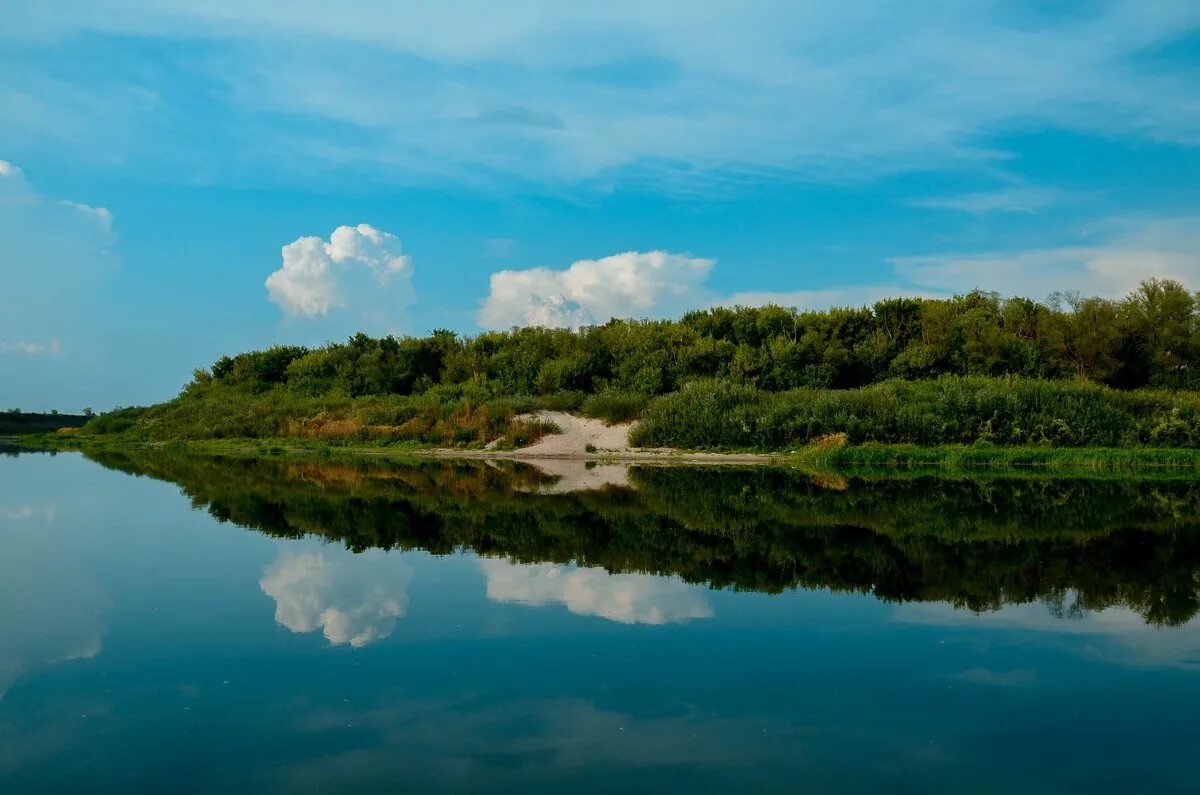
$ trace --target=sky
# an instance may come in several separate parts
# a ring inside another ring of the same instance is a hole
[[[1148,277],[1169,277],[1200,290],[1200,4],[1187,0],[913,2],[766,0],[457,3],[293,0],[49,0],[4,5],[0,52],[0,408],[96,410],[165,400],[219,356],[280,343],[317,345],[356,333],[421,335],[442,327],[466,334],[517,325],[580,326],[619,317],[665,317],[712,305],[859,306],[892,295],[951,295],[977,288],[1041,299],[1058,290],[1119,297]]]

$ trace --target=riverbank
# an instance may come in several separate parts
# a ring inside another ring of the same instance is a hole
[[[87,450],[156,449],[190,453],[247,456],[278,456],[363,457],[408,459],[421,458],[512,461],[536,465],[540,462],[571,461],[586,464],[613,463],[675,465],[799,466],[808,469],[842,472],[865,471],[907,473],[923,471],[940,472],[1052,472],[1056,474],[1148,473],[1153,472],[1200,476],[1200,450],[1173,448],[1063,448],[972,445],[921,446],[872,444],[839,446],[823,443],[783,452],[764,452],[748,450],[683,450],[671,449],[577,450],[448,448],[409,442],[385,445],[332,444],[292,439],[239,439],[149,442],[77,435],[41,434],[14,439],[13,449]]]

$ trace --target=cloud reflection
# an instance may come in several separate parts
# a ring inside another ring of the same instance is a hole
[[[372,550],[356,555],[344,550],[328,548],[315,551],[285,551],[265,569],[260,584],[261,590],[276,601],[275,621],[295,633],[321,631],[330,644],[362,647],[391,635],[397,620],[406,614],[408,603],[407,589],[411,578],[411,570],[398,555]]]
[[[106,628],[102,617],[109,607],[109,599],[91,574],[77,558],[71,545],[60,543],[61,539],[39,532],[26,534],[6,545],[0,565],[0,700],[21,675],[61,662],[93,658],[100,653]]]
[[[688,585],[678,578],[639,574],[613,574],[599,568],[572,567],[555,564],[520,564],[498,559],[480,559],[480,565],[487,579],[487,597],[494,601],[533,605],[562,604],[572,613],[595,616],[621,623],[660,625],[713,617],[712,609],[698,589]]]
[[[1125,607],[1112,607],[1101,610],[1077,612],[1068,618],[1057,616],[1043,604],[1035,603],[1008,605],[998,611],[976,614],[942,603],[913,603],[899,606],[893,614],[897,620],[908,623],[961,627],[968,624],[984,628],[1042,632],[1048,636],[1091,636],[1097,644],[1070,646],[1088,654],[1100,655],[1115,663],[1137,667],[1166,667],[1200,669],[1200,620],[1194,619],[1180,626],[1161,627],[1148,624],[1142,614]]]
[[[7,521],[41,521],[47,523],[53,523],[57,517],[57,509],[53,506],[42,507],[29,505],[22,505],[17,507],[0,507],[0,520]]]

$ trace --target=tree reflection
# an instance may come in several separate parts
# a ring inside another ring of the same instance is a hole
[[[509,462],[452,461],[398,462],[181,455],[159,450],[88,453],[106,466],[177,483],[193,502],[219,519],[280,537],[318,536],[342,542],[349,550],[416,549],[443,554],[465,549],[522,563],[576,563],[622,573],[674,575],[689,583],[768,592],[800,587],[864,592],[886,601],[937,601],[982,612],[1013,603],[1044,602],[1058,615],[1127,605],[1153,624],[1174,625],[1190,619],[1200,608],[1200,483],[1187,479],[886,476],[822,477],[784,468],[636,467],[630,471],[630,487],[550,494],[554,479],[533,468]]]

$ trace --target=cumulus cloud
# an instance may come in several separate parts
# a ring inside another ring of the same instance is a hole
[[[637,252],[630,251],[594,260],[578,260],[562,271],[542,267],[523,270],[504,270],[491,275],[489,293],[478,314],[479,324],[487,328],[505,328],[513,326],[542,326],[556,328],[572,328],[606,321],[613,317],[637,317],[675,313],[703,304],[708,296],[703,286],[715,261],[662,251]]]
[[[1052,292],[1074,290],[1089,296],[1122,297],[1150,278],[1172,278],[1192,289],[1200,289],[1200,217],[1148,219],[1111,219],[1096,223],[1092,236],[1101,240],[1087,244],[979,253],[950,253],[890,258],[892,273],[886,281],[812,289],[741,292],[719,297],[705,286],[716,261],[660,251],[623,253],[596,260],[581,260],[562,270],[539,268],[500,271],[491,275],[490,291],[479,312],[477,321],[485,327],[535,326],[573,328],[607,321],[610,317],[677,316],[683,311],[705,306],[761,306],[770,304],[813,311],[838,306],[864,306],[892,297],[945,297],[978,289],[1042,299]],[[956,209],[988,211],[988,202],[982,201]]]
[[[408,604],[407,588],[411,578],[411,571],[398,555],[372,550],[356,555],[344,550],[326,548],[314,551],[284,551],[276,561],[266,567],[260,582],[261,590],[276,601],[275,621],[295,633],[321,632],[332,645],[349,645],[357,648],[390,636],[398,619],[405,615]]]
[[[713,611],[698,588],[688,585],[678,578],[639,574],[613,574],[599,568],[573,567],[554,564],[520,564],[498,559],[485,558],[479,561],[487,580],[487,597],[494,601],[535,605],[562,604],[572,613],[595,616],[621,623],[660,625],[713,617]]]
[[[376,314],[392,319],[413,301],[411,257],[402,253],[400,240],[394,235],[367,224],[353,226],[338,226],[327,241],[315,236],[302,237],[282,247],[282,266],[269,275],[265,282],[270,298],[291,317],[314,318],[324,316],[335,310],[349,309],[361,314]]]

